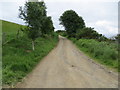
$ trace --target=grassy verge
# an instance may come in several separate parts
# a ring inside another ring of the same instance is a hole
[[[95,40],[91,39],[81,39],[77,40],[73,38],[70,39],[74,42],[72,43],[75,43],[76,44],[78,48],[92,58],[98,62],[102,64],[107,66],[108,67],[112,68],[118,71],[119,71],[118,68],[118,49],[117,44],[113,43],[103,42],[99,42]]]
[[[35,43],[35,51],[32,51],[32,48],[30,39],[29,39],[25,36],[19,37],[19,39],[14,39],[12,40],[8,43],[3,46],[3,51],[2,53],[3,59],[2,63],[3,61],[2,71],[3,69],[3,84],[12,85],[13,85],[17,82],[22,80],[21,79],[27,75],[35,66],[41,59],[45,56],[54,48],[58,41],[58,39],[57,35],[53,35],[55,36],[49,36],[42,38],[38,38]]]

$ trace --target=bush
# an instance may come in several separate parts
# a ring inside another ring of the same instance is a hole
[[[77,40],[74,38],[70,38],[70,40],[71,40],[75,43]]]
[[[89,54],[89,55],[97,60],[103,64],[110,66],[114,68],[118,68],[117,59],[118,61],[118,50],[117,52],[118,48],[117,50],[117,45],[116,45],[112,43],[104,42],[100,42],[96,40],[90,39],[80,39],[76,41],[73,40],[76,40],[72,38],[71,40],[75,43],[78,47],[79,48],[83,51]]]

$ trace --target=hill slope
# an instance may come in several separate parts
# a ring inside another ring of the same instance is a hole
[[[25,26],[18,24],[7,21],[4,20],[0,20],[1,21],[2,21],[2,32],[4,32],[8,34],[16,34],[19,29],[25,27]]]
[[[1,23],[2,21],[2,39],[3,43],[5,43],[15,38],[16,38],[16,36],[18,32],[18,30],[22,29],[20,28],[25,28],[26,26],[18,24],[11,22],[3,20],[0,20]],[[19,32],[19,36],[22,36],[23,34],[23,32]]]

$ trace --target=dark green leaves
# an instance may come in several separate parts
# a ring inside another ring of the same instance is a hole
[[[83,19],[81,18],[83,17],[78,16],[78,15],[75,11],[71,10],[66,10],[68,11],[65,11],[62,15],[59,20],[60,20],[60,24],[64,26],[66,31],[67,31],[68,36],[71,37],[75,37],[75,36],[77,29],[81,28],[79,29],[81,29],[85,27],[85,24]]]

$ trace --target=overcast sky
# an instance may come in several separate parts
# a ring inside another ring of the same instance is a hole
[[[110,37],[116,35],[118,32],[118,1],[120,0],[44,0],[46,4],[47,8],[47,15],[52,16],[52,19],[54,24],[55,30],[59,30],[64,29],[63,26],[59,25],[59,18],[62,14],[64,11],[72,9],[72,10],[76,11],[79,15],[80,16],[82,16],[85,21],[87,27],[91,27],[95,28],[95,30],[104,35],[108,37]],[[1,19],[17,23],[21,24],[25,24],[23,23],[25,22],[18,18],[19,10],[18,12],[19,6],[23,6],[26,0],[0,0],[0,19]]]

